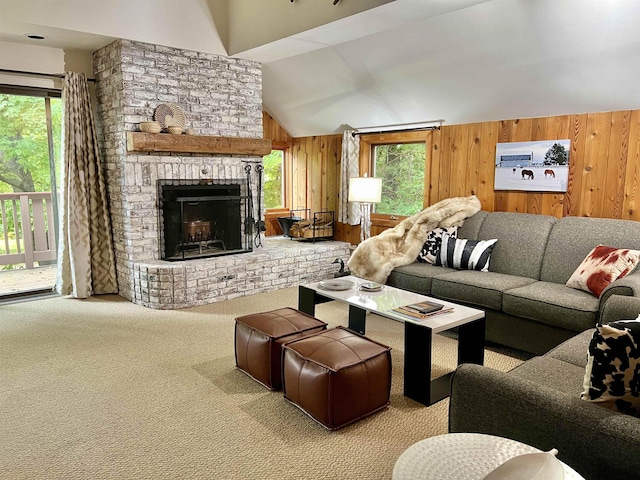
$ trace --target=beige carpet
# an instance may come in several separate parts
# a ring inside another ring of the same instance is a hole
[[[366,335],[393,347],[393,384],[390,408],[334,433],[325,430],[284,399],[281,393],[268,391],[235,368],[233,345],[234,319],[238,315],[297,305],[297,288],[287,289],[179,311],[157,311],[134,305],[114,295],[84,300],[56,298],[0,306],[0,479],[389,479],[396,459],[410,445],[426,437],[446,433],[448,400],[427,408],[402,396],[402,324],[369,314]],[[439,335],[435,345],[435,364],[441,369],[455,364],[456,340]],[[346,324],[347,307],[336,302],[319,305],[315,315],[333,325]],[[506,371],[520,363],[517,359],[488,350],[485,364]]]

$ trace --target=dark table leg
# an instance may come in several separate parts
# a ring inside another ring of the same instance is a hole
[[[483,318],[473,321],[458,327],[458,365],[465,363],[472,363],[480,365],[484,365],[485,329],[486,321],[484,317]]]
[[[365,335],[366,319],[366,315],[367,311],[356,306],[350,305],[349,308],[349,317],[348,328],[360,334]]]
[[[298,308],[301,312],[306,313],[312,316],[316,315],[315,314],[315,305],[322,302],[317,300],[317,294],[315,291],[304,286],[299,286],[299,291]]]
[[[432,358],[432,329],[424,325],[420,325],[407,321],[404,324],[405,335],[404,342],[404,395],[416,401],[425,405],[431,405],[431,382],[430,382]]]
[[[314,290],[303,286],[299,286],[298,310],[313,316],[315,315],[315,306],[320,303],[331,301],[334,299],[326,297]],[[350,304],[349,309],[349,313],[348,328],[358,333],[363,335],[365,334],[366,320],[366,310]]]
[[[424,325],[420,325],[412,322],[405,322],[404,384],[404,395],[424,405],[429,406],[449,396],[450,392],[450,383],[453,371],[431,380],[432,360],[432,329]],[[465,363],[474,363],[482,365],[484,361],[485,327],[485,319],[481,318],[458,327],[458,365]]]

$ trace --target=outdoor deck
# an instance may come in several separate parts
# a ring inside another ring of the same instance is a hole
[[[30,269],[8,270],[0,270],[0,296],[13,294],[30,291],[34,291],[53,288],[55,284],[57,265],[46,265],[48,266],[37,267]]]
[[[50,192],[16,192],[14,193],[0,193],[0,267],[11,266],[23,266],[19,269],[0,269],[0,296],[20,294],[54,288],[56,273],[56,241],[54,230],[51,226],[55,224],[53,200]]]

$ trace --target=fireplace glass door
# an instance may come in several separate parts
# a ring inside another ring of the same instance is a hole
[[[159,180],[160,216],[160,256],[162,260],[176,261],[242,253],[252,251],[252,231],[253,223],[247,194],[246,183],[241,180],[220,183],[212,181],[203,182],[198,180],[177,182]]]

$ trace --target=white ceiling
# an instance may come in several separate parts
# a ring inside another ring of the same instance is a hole
[[[95,50],[119,37],[198,51],[252,59],[263,63],[263,105],[294,137],[339,133],[345,128],[407,123],[444,119],[446,124],[588,112],[640,108],[640,3],[636,0],[342,0],[335,6],[329,0],[180,0],[0,0],[0,41],[35,44],[24,33],[42,33],[49,38],[36,44],[68,50]]]

